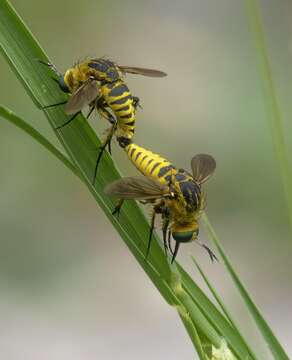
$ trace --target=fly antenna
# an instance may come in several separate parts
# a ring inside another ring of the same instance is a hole
[[[51,69],[59,76],[63,76],[62,75],[57,69],[55,65],[49,62],[44,61],[39,59],[36,59],[38,62],[49,67]]]

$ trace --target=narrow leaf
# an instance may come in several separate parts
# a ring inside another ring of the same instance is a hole
[[[237,334],[239,338],[241,338],[242,342],[245,344],[249,351],[251,360],[256,358],[252,351],[251,351],[250,347],[246,342],[242,335],[241,335],[240,331],[238,327],[235,323],[225,305],[213,286],[212,286],[207,277],[198,263],[193,256],[192,259],[197,268],[210,291],[228,320]]]
[[[186,273],[184,269],[178,265],[178,269],[180,273],[182,280],[183,288],[189,295],[217,331],[227,342],[236,356],[240,359],[251,359],[250,355],[249,350],[246,345],[238,335],[231,325],[221,313],[208,298],[198,286],[191,278],[188,273]],[[216,348],[220,348],[221,340],[218,344],[214,344]]]
[[[292,226],[292,178],[291,167],[289,163],[287,149],[285,143],[283,124],[281,112],[278,100],[270,63],[260,15],[258,0],[246,0],[247,12],[250,26],[250,30],[256,51],[258,62],[258,67],[261,77],[264,92],[263,94],[267,110],[267,118],[269,122],[273,144],[279,165],[281,178],[286,198],[288,208],[288,212],[291,228]]]
[[[149,228],[147,221],[135,202],[128,202],[122,211],[120,221],[110,215],[115,203],[103,193],[103,189],[106,184],[120,177],[110,156],[106,153],[102,160],[95,188],[91,184],[100,142],[84,117],[80,115],[69,125],[56,132],[57,136],[78,170],[82,175],[86,184],[103,210],[112,222],[145,270],[162,292],[169,303],[176,304],[176,299],[166,281],[161,281],[161,275],[164,280],[170,278],[170,268],[161,248],[154,239],[150,258],[147,264],[144,259],[145,250],[147,246],[147,235]],[[56,83],[51,78],[52,72],[35,59],[48,60],[31,34],[27,29],[8,2],[4,0],[0,0],[0,45],[13,70],[21,80],[27,90],[39,107],[59,102],[64,99],[64,95],[59,89]],[[62,107],[46,109],[45,114],[54,129],[68,120]]]
[[[190,317],[187,313],[182,312],[182,314],[179,310],[179,314],[181,319],[184,324],[187,331],[188,331],[189,335],[192,339],[194,339],[193,343],[197,351],[200,360],[206,360],[208,359],[203,349],[203,346],[199,337],[199,335],[195,326]]]
[[[220,339],[208,320],[195,303],[188,293],[184,292],[184,303],[179,299],[173,286],[171,278],[177,271],[175,266],[170,266],[159,241],[155,234],[150,255],[146,263],[145,256],[148,241],[149,225],[137,204],[132,201],[127,202],[123,209],[119,220],[112,216],[111,212],[114,207],[114,202],[103,193],[104,186],[110,182],[120,177],[110,156],[106,153],[101,162],[95,187],[91,185],[100,142],[84,117],[80,114],[71,124],[55,132],[73,163],[81,174],[84,181],[98,203],[121,236],[141,266],[148,275],[167,302],[171,305],[183,307],[194,322],[215,347],[219,345]],[[0,46],[13,70],[22,82],[25,88],[39,108],[45,105],[53,104],[64,100],[64,95],[52,79],[50,70],[40,64],[36,59],[49,60],[7,0],[0,0]],[[45,113],[50,123],[54,129],[58,126],[65,123],[68,119],[62,107],[46,109]],[[197,316],[200,320],[199,324],[195,323]],[[195,345],[196,339],[191,337]]]
[[[289,360],[287,355],[265,320],[257,308],[241,281],[240,281],[224,251],[214,230],[210,223],[206,214],[203,214],[202,219],[210,237],[210,238],[216,247],[221,256],[228,271],[234,283],[238,290],[255,322],[267,344],[269,348],[275,359],[280,360]]]
[[[80,173],[76,168],[64,154],[60,151],[40,133],[31,126],[26,122],[7,108],[0,105],[0,116],[15,125],[29,135],[36,141],[47,149],[51,153],[55,156],[70,170],[77,176],[82,180],[83,180]]]

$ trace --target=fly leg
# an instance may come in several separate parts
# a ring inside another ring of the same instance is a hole
[[[172,258],[171,263],[171,265],[174,261],[177,255],[179,249],[180,243],[181,242],[176,241],[175,243],[175,247]]]
[[[153,207],[156,214],[161,214],[162,216],[162,225],[163,241],[165,253],[166,256],[167,254],[167,249],[168,251],[167,242],[167,230],[170,222],[169,215],[169,210],[167,206],[165,205],[164,201],[162,201]]]
[[[55,130],[58,130],[64,127],[70,123],[80,114],[81,114],[80,110],[79,112],[75,113],[70,119],[61,125],[55,128]]]
[[[112,213],[113,216],[115,216],[116,214],[117,218],[119,218],[120,213],[122,205],[123,205],[124,201],[124,199],[120,199],[114,209]]]
[[[115,124],[116,120],[116,118],[104,107],[97,107],[97,110],[100,116],[104,118],[109,121],[112,125]]]
[[[111,125],[116,127],[117,121],[115,117],[106,109],[107,105],[103,97],[99,97],[95,102],[95,105],[94,105],[98,112],[100,116],[104,118],[108,121],[109,121]],[[108,143],[108,150],[111,155],[111,138],[110,141]]]
[[[106,149],[107,145],[111,151],[110,145],[112,138],[116,130],[116,121],[111,127],[109,130],[109,132],[106,138],[102,143],[102,144],[99,149],[99,153],[97,159],[95,168],[94,172],[94,176],[93,180],[92,185],[94,185],[96,178],[98,167],[102,156],[105,149]]]
[[[181,243],[176,241],[175,244],[175,248],[173,251],[171,244],[171,232],[169,229],[168,234],[168,247],[171,254],[172,255],[171,264],[173,263],[177,255],[179,248],[180,244]]]
[[[58,130],[64,127],[70,123],[80,114],[81,114],[81,111],[75,113],[70,119],[61,125],[55,128],[55,130]],[[90,107],[90,109],[87,115],[86,116],[87,120],[90,117],[95,107],[95,105],[91,104]],[[50,105],[49,105],[42,108],[45,109],[56,106],[67,103],[67,101],[56,104]]]
[[[169,224],[169,218],[164,217],[163,220],[162,230],[163,234],[163,239],[165,254],[167,256],[168,247],[167,244],[167,231]]]
[[[96,108],[95,103],[92,103],[89,105],[90,107],[88,114],[86,115],[86,119],[90,119],[89,118],[94,110]]]
[[[62,77],[62,75],[52,63],[46,62],[42,60],[38,59],[36,59],[38,62],[50,68],[58,77],[58,78]],[[48,105],[41,107],[42,110],[49,109],[47,108],[52,108],[57,106],[66,104],[67,102],[67,100],[57,103]],[[59,80],[54,77],[52,77],[53,80],[59,84]]]
[[[102,96],[100,96],[94,101],[94,105],[98,112],[100,116],[104,118],[109,121],[112,125],[116,123],[116,118],[105,108],[108,106],[106,102]]]
[[[44,110],[55,107],[57,106],[66,104],[68,101],[69,100],[66,100],[58,103],[47,105],[40,108],[43,110]]]
[[[70,118],[70,119],[61,125],[56,127],[55,130],[58,130],[62,128],[72,122],[76,117],[77,116],[82,112],[80,111],[76,113]],[[67,100],[61,102],[49,105],[42,107],[42,110],[44,110],[55,107],[61,105],[66,104],[67,102]],[[92,111],[91,111],[88,116],[90,116],[90,115]]]
[[[153,232],[154,231],[155,219],[157,214],[162,214],[163,218],[165,221],[163,228],[163,235],[164,247],[166,254],[167,252],[166,234],[169,223],[169,211],[167,207],[165,205],[164,201],[161,201],[153,207],[152,211],[150,228],[149,237],[146,255],[144,260],[147,260],[150,250]]]
[[[90,109],[86,117],[88,119],[91,115],[95,108],[98,111],[99,115],[107,120],[113,125],[116,123],[116,120],[114,116],[105,108],[107,104],[106,103],[102,96],[98,97],[94,100],[94,101],[90,103]],[[111,154],[111,138],[107,145],[109,153]]]
[[[72,122],[81,112],[80,111],[76,113],[70,118],[70,119],[61,125],[56,127],[55,126],[55,130],[58,130],[62,128]],[[61,105],[65,104],[67,103],[67,99],[66,101],[63,101],[59,103],[49,105],[42,107],[42,110],[46,110],[46,109],[55,107]]]
[[[162,225],[163,241],[165,253],[166,257],[167,255],[168,248],[167,241],[167,231],[169,226],[170,220],[170,214],[169,209],[164,203],[159,207],[159,211],[162,215]]]
[[[153,207],[151,218],[151,222],[149,236],[147,248],[145,259],[146,262],[149,255],[152,239],[153,232],[154,228],[156,213],[155,207]]]
[[[172,256],[174,254],[171,243],[171,232],[169,229],[168,234],[168,240],[167,238],[168,242],[168,247],[171,254]]]
[[[205,244],[199,241],[198,240],[198,244],[201,246],[207,251],[212,263],[214,262],[215,259],[218,263],[219,261],[217,257],[211,249]]]

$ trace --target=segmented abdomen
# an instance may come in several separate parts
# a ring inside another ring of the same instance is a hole
[[[133,104],[133,99],[131,94],[128,88],[125,83],[121,80],[112,83],[103,85],[101,90],[105,100],[115,115],[118,122],[117,132],[116,137],[125,137],[129,139],[133,137],[135,129],[135,108]]]
[[[158,181],[164,185],[169,184],[172,175],[177,174],[177,169],[167,160],[161,157],[161,156],[143,148],[133,143],[131,143],[124,148],[129,158],[139,171],[146,176],[154,179]]]

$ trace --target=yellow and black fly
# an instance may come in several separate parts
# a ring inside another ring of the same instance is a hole
[[[89,59],[81,62],[69,69],[63,74],[59,73],[54,64],[39,61],[51,68],[57,76],[57,81],[62,91],[71,94],[70,98],[66,101],[50,105],[43,107],[46,109],[55,106],[65,104],[65,112],[69,115],[73,115],[69,120],[56,129],[59,129],[72,122],[85,106],[89,105],[90,109],[87,118],[90,116],[94,109],[97,109],[98,113],[111,123],[111,127],[106,138],[103,142],[97,160],[95,169],[93,183],[95,181],[98,165],[104,150],[108,145],[110,151],[111,140],[114,134],[118,138],[132,139],[135,129],[136,113],[136,109],[139,103],[139,98],[132,95],[128,87],[123,78],[126,73],[137,74],[152,77],[165,77],[166,73],[156,70],[136,67],[122,66],[118,65],[108,59],[100,58],[95,59]]]
[[[161,214],[162,218],[162,224],[163,240],[165,252],[169,249],[172,255],[171,263],[175,260],[180,244],[196,240],[199,233],[199,228],[198,221],[205,207],[205,194],[201,191],[201,186],[213,173],[216,167],[216,162],[212,156],[205,154],[198,154],[191,159],[192,175],[183,169],[178,169],[167,160],[158,155],[131,142],[122,144],[130,160],[144,176],[123,178],[112,183],[105,188],[105,193],[121,199],[113,213],[118,213],[124,200],[129,199],[135,199],[153,205],[151,220],[151,224],[146,259],[149,253],[156,214]],[[199,243],[208,251],[212,261],[217,258],[209,248],[204,244]],[[171,234],[175,242],[175,247],[173,252],[171,245]]]

